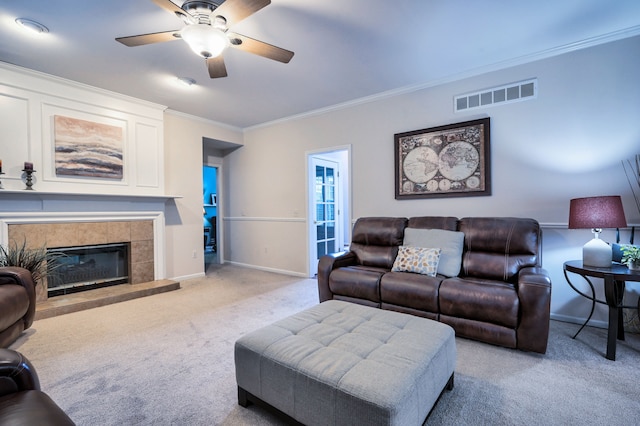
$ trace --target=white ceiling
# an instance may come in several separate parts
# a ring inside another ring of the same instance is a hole
[[[0,5],[0,60],[167,106],[173,110],[244,128],[384,93],[429,85],[535,59],[582,46],[640,34],[640,0],[628,0],[272,0],[271,4],[234,26],[231,30],[296,52],[289,65],[233,49],[224,52],[228,78],[209,79],[203,59],[195,55],[182,40],[130,48],[115,41],[116,37],[180,29],[183,25],[181,21],[149,0],[80,1],[76,0],[1,0]],[[43,23],[50,31],[46,37],[29,37],[13,22],[18,16]],[[198,85],[187,88],[174,84],[177,76],[192,77]],[[180,6],[183,0],[171,0]]]

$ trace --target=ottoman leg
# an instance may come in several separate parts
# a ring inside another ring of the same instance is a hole
[[[451,391],[454,387],[454,374],[453,372],[447,383],[445,387],[446,390]]]
[[[247,407],[252,404],[249,400],[247,391],[238,386],[238,404],[243,407]]]

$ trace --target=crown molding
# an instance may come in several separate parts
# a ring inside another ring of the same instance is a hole
[[[214,125],[228,130],[236,132],[243,133],[244,129],[243,128],[212,120],[190,114],[185,113],[167,108],[165,111],[166,114],[191,120],[199,122],[210,125]]]
[[[243,128],[246,131],[255,130],[287,122],[320,115],[405,94],[411,93],[492,72],[545,59],[580,50],[640,35],[640,25],[552,48],[503,61],[496,62],[485,66],[472,69],[461,73],[455,74],[421,83],[387,91],[322,108]]]
[[[90,92],[99,95],[117,99],[132,104],[136,104],[150,109],[163,111],[167,109],[167,106],[155,103],[142,99],[103,89],[93,86],[42,72],[10,63],[6,62],[0,60],[0,68],[20,75],[39,79],[77,89]],[[7,86],[30,90],[38,93],[51,94],[41,89],[28,88],[11,85]]]

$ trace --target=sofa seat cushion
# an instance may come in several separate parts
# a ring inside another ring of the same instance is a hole
[[[329,285],[330,289],[335,295],[346,296],[350,298],[363,299],[378,303],[380,300],[380,281],[383,275],[389,271],[388,269],[364,266],[351,266],[336,269],[330,274],[329,281]]]
[[[469,278],[448,278],[441,282],[439,293],[440,314],[449,316],[496,324],[511,328],[516,328],[518,324],[519,300],[515,286],[509,283],[499,281]]]
[[[403,272],[389,272],[382,277],[380,287],[381,301],[385,303],[412,308],[423,311],[438,313],[438,289],[442,280],[445,277],[440,276],[430,277],[432,276]]]
[[[26,314],[29,307],[29,297],[24,287],[14,284],[2,284],[0,287],[0,330],[5,330]]]

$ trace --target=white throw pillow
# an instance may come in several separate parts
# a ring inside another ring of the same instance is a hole
[[[411,272],[431,276],[435,276],[437,272],[441,249],[435,248],[427,248],[400,246],[399,249],[398,254],[393,264],[392,271],[399,272]]]
[[[441,248],[441,253],[438,268],[438,273],[448,277],[452,277],[456,276],[460,273],[464,240],[464,233],[462,232],[434,229],[405,228],[404,239],[403,245],[407,246],[429,248]]]

